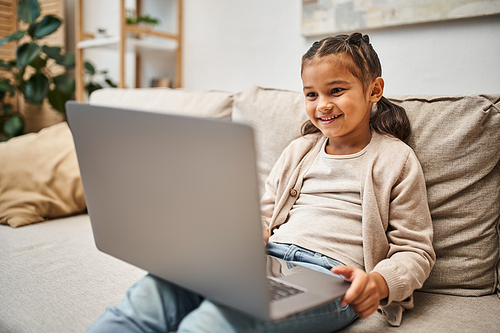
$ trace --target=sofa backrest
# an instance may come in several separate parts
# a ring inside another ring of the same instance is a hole
[[[158,88],[128,89],[123,89],[105,88],[93,92],[90,97],[90,104],[135,109],[163,113],[171,113],[192,116],[210,117],[227,119],[231,118],[233,100],[232,93],[221,91],[204,91],[198,92],[182,89]]]
[[[293,91],[270,89],[254,86],[235,94],[232,116],[232,121],[250,124],[254,129],[257,151],[257,164],[260,194],[263,195],[264,185],[268,175],[285,147],[293,140],[301,135],[301,126],[308,119],[304,109],[304,100],[303,95]]]
[[[428,193],[428,199],[434,226],[434,245],[437,255],[436,264],[424,286],[425,291],[464,296],[476,296],[500,292],[499,274],[500,242],[499,238],[500,204],[500,95],[475,95],[471,96],[420,96],[394,97],[389,99],[405,108],[410,119],[412,130],[408,143],[415,151],[423,167]],[[254,86],[236,94],[221,92],[194,92],[165,89],[158,94],[159,89],[135,89],[131,90],[109,89],[93,92],[90,103],[148,109],[155,107],[154,111],[165,112],[172,110],[190,115],[226,117],[231,113],[233,121],[244,122],[252,125],[255,129],[260,189],[282,150],[293,140],[300,135],[300,128],[307,119],[304,109],[304,100],[301,92],[262,88]]]

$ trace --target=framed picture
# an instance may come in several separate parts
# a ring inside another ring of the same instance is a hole
[[[307,36],[327,35],[334,33],[349,32],[420,23],[500,14],[500,0],[443,0],[439,1],[433,0],[303,0],[302,11],[302,35]]]

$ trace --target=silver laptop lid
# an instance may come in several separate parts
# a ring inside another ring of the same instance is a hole
[[[264,249],[261,230],[255,159],[254,140],[251,128],[246,125],[206,119],[119,109],[67,102],[67,116],[74,138],[89,213],[97,247],[102,251],[142,268],[155,275],[256,316],[268,319],[269,311]]]

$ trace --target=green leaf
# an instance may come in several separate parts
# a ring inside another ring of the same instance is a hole
[[[17,72],[14,73],[15,81],[17,86],[17,90],[24,94],[26,83],[26,82],[24,79],[25,70],[26,68],[24,67],[20,67]]]
[[[11,95],[15,94],[14,93],[14,89],[8,80],[1,80],[0,83],[0,91],[4,93],[8,93]]]
[[[66,53],[68,54],[63,55],[61,59],[62,60],[56,60],[56,63],[65,67],[68,69],[75,67],[75,54],[71,53]]]
[[[61,47],[55,46],[50,47],[45,45],[43,46],[42,47],[42,51],[50,58],[51,58],[55,60],[57,64],[61,65],[67,68],[67,69],[72,68],[75,66],[75,55],[76,54],[72,53],[61,54]]]
[[[53,108],[59,112],[64,114],[65,112],[65,105],[66,101],[70,100],[71,96],[70,95],[66,95],[57,90],[53,90],[48,93],[48,99]]]
[[[53,80],[54,82],[57,90],[59,90],[62,94],[67,95],[72,95],[75,91],[75,79],[73,75],[68,74],[65,74],[54,77]]]
[[[24,127],[24,123],[22,117],[18,114],[14,114],[6,121],[3,127],[4,132],[9,138],[22,134],[23,129]]]
[[[63,56],[63,55],[60,54],[61,48],[62,47],[55,46],[51,46],[43,45],[42,47],[42,51],[50,58],[57,60],[55,61],[62,60]]]
[[[37,70],[39,71],[40,70],[46,66],[47,62],[47,60],[42,58],[39,56],[38,56],[31,62],[28,64]]]
[[[32,23],[40,16],[41,10],[40,6],[37,0],[20,0],[18,4],[17,12],[18,16],[19,19],[25,22],[30,24]]]
[[[5,62],[4,60],[0,59],[0,69],[7,70],[5,71],[10,71],[13,66],[12,66],[10,62]],[[15,63],[14,64],[15,66]]]
[[[95,91],[103,88],[100,84],[94,83],[88,83],[85,87],[85,88],[87,92],[89,97],[91,94],[91,93]]]
[[[34,43],[27,43],[18,47],[17,52],[17,60],[16,65],[18,68],[21,67],[25,67],[30,63],[36,58],[38,57],[40,52],[41,48],[40,46]]]
[[[105,81],[109,86],[115,88],[117,87],[116,83],[115,83],[108,78],[106,78]]]
[[[22,30],[18,30],[12,34],[0,40],[0,46],[1,46],[7,42],[12,41],[17,41],[19,40],[25,35],[26,31]]]
[[[95,75],[96,72],[94,67],[90,62],[86,61],[84,65],[85,70],[91,75]]]
[[[35,24],[34,25],[33,33],[33,37],[37,39],[40,39],[53,33],[59,28],[61,24],[61,20],[56,17],[51,15],[47,15],[39,22]]]
[[[34,35],[34,31],[36,24],[32,23],[33,24],[30,24],[28,28],[27,33],[31,38],[31,39],[35,39]]]
[[[25,92],[25,97],[28,102],[33,104],[38,105],[42,104],[43,100],[47,96],[49,89],[49,80],[44,74],[40,73],[36,73],[29,79],[26,85]]]

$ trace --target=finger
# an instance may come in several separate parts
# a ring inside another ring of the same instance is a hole
[[[331,269],[332,273],[343,276],[345,280],[351,282],[352,280],[352,275],[354,271],[354,268],[349,266],[339,265]],[[349,302],[349,298],[346,299],[346,295],[345,294],[341,301],[341,306],[346,306]]]
[[[331,269],[332,273],[343,276],[345,280],[350,282],[352,279],[352,274],[354,270],[354,268],[349,266],[339,265]]]
[[[359,298],[354,301],[350,303],[351,307],[356,307],[357,310],[363,312],[361,311],[365,311],[370,308],[375,306],[378,307],[380,300],[376,297],[371,295],[365,296],[367,295],[363,295],[363,301]]]
[[[351,276],[352,280],[351,285],[346,292],[342,301],[342,303],[346,303],[349,304],[353,302],[362,294],[368,280],[366,275],[363,271],[359,270],[360,271],[353,271]]]
[[[372,302],[377,299],[375,297],[369,293],[365,292],[366,289],[365,289],[353,300],[348,304],[352,305],[361,306],[364,304],[367,304]]]
[[[352,308],[358,317],[362,318],[366,318],[368,317],[376,311],[377,311],[378,307],[378,305],[374,305],[372,306],[362,310]]]
[[[360,304],[368,302],[371,304],[372,303],[378,303],[380,299],[381,298],[375,282],[368,276],[367,275],[367,280],[364,286],[364,288],[355,300],[352,301],[351,304]]]

